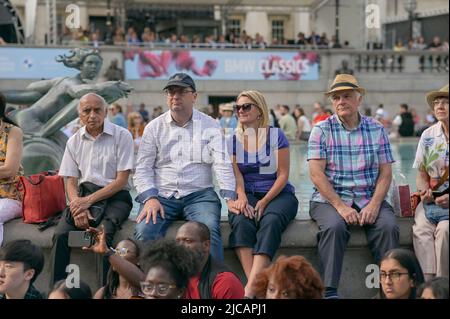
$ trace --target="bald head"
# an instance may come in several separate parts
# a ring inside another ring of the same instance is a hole
[[[178,230],[176,235],[176,239],[178,243],[183,245],[191,250],[199,253],[199,257],[202,261],[203,265],[207,260],[209,255],[210,249],[210,232],[208,228],[205,224],[199,222],[193,221],[189,221],[182,225]]]
[[[210,233],[209,229],[205,224],[195,221],[189,221],[185,223],[179,228],[177,233],[189,234],[190,237],[196,237],[201,241],[205,241],[210,240]]]
[[[107,104],[101,96],[94,93],[89,93],[81,97],[78,108],[78,113],[82,124],[85,125],[87,131],[91,136],[95,137],[103,132],[103,127],[104,121],[106,117],[107,111]]]
[[[101,96],[95,93],[91,93],[93,92],[85,94],[81,97],[78,106],[78,111],[80,114],[81,107],[82,105],[89,104],[101,105],[104,108],[105,112],[108,106],[108,105],[104,98]]]

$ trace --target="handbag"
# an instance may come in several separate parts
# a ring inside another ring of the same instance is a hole
[[[416,209],[419,204],[421,201],[420,193],[418,192],[414,192],[411,196],[411,206],[413,213],[414,215],[416,210]],[[443,175],[438,182],[432,189],[432,191],[436,190],[442,185],[443,185],[448,178],[449,176],[449,167],[447,166],[445,171]],[[424,205],[424,208],[426,213],[426,208],[425,206],[429,206],[428,205]]]
[[[21,185],[23,192],[23,201],[22,205],[23,221],[26,223],[39,223],[46,222],[51,217],[56,215],[64,210],[66,206],[66,198],[63,177],[57,175],[57,171],[47,171],[28,176],[21,176],[19,184]]]
[[[424,204],[425,215],[428,220],[432,223],[436,225],[441,221],[450,219],[449,218],[449,212],[448,208],[443,208],[439,206],[434,203],[426,203],[428,204]]]
[[[411,203],[411,195],[410,188],[406,181],[406,177],[402,174],[398,174],[402,181],[401,183],[395,178],[393,178],[390,187],[388,191],[386,200],[389,202],[393,209],[395,216],[400,217],[410,217],[414,216],[414,215]]]
[[[101,222],[104,216],[106,209],[107,203],[106,199],[95,203],[89,207],[89,211],[91,215],[94,219],[88,223],[93,227],[97,227]],[[84,197],[96,192],[103,188],[92,183],[88,182],[85,182],[79,185],[79,196]]]

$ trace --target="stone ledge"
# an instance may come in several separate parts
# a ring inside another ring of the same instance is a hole
[[[311,220],[294,220],[287,228],[282,237],[280,248],[315,248],[317,245],[317,238],[318,228],[315,222]],[[4,243],[19,239],[29,239],[39,246],[45,249],[50,249],[52,245],[52,238],[55,228],[54,226],[42,232],[38,230],[36,225],[28,224],[23,223],[21,219],[16,219],[9,222],[4,225]],[[400,246],[406,246],[412,245],[412,228],[413,218],[397,218],[397,222],[400,228]],[[364,231],[360,227],[350,226],[351,235],[348,248],[367,247],[367,242]],[[115,241],[119,241],[126,238],[133,236],[135,223],[131,220],[127,220],[122,226],[122,229],[115,235]],[[230,248],[228,240],[230,232],[230,227],[227,221],[221,221],[221,229],[224,249]],[[168,234],[169,237],[174,237],[176,230],[183,224],[182,220],[174,223],[169,227]]]

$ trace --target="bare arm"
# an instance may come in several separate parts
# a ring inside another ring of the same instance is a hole
[[[14,126],[10,131],[8,139],[8,142],[6,156],[4,164],[0,166],[0,179],[13,177],[16,176],[19,170],[22,156],[22,136],[23,138],[22,131],[20,128]]]
[[[420,168],[419,169],[416,178],[416,186],[418,191],[421,191],[426,190],[430,188],[430,178],[426,171],[425,171]]]
[[[312,159],[309,161],[310,171],[310,176],[313,183],[320,193],[322,197],[330,203],[337,211],[345,221],[346,223],[351,225],[355,225],[359,223],[359,216],[356,210],[346,205],[335,191],[328,179],[325,173],[326,163],[326,159]]]
[[[69,202],[71,202],[78,198],[78,178],[74,177],[67,177],[66,182],[66,191]]]
[[[124,277],[132,286],[140,288],[140,282],[145,280],[145,275],[143,271],[138,267],[134,264],[119,256],[115,254],[109,256],[108,260],[117,273]],[[94,235],[95,241],[94,245],[90,247],[83,247],[83,250],[87,251],[91,251],[98,254],[103,255],[109,251],[106,241],[104,229],[104,226],[102,225],[99,230],[91,227],[87,230]]]
[[[109,257],[108,260],[113,268],[115,269],[117,273],[126,279],[131,285],[140,289],[140,282],[145,281],[145,275],[143,271],[138,267],[134,264],[119,256],[114,254]]]
[[[238,196],[238,198],[241,197],[246,196],[245,189],[244,179],[243,178],[242,173],[241,173],[237,164],[236,157],[234,154],[232,157],[232,161],[233,169],[236,180],[236,192]]]
[[[263,199],[268,203],[280,193],[286,185],[288,181],[289,175],[290,159],[289,148],[285,147],[274,152],[277,159],[277,177],[275,182],[269,191],[264,197]]]
[[[93,299],[103,299],[104,297],[104,295],[105,287],[101,287],[95,294],[93,297]]]
[[[91,205],[97,202],[111,197],[118,192],[122,190],[126,186],[130,172],[129,170],[125,171],[121,171],[117,172],[117,176],[115,180],[106,186],[99,190],[88,196],[87,196]]]
[[[385,163],[380,165],[380,169],[378,178],[376,183],[374,195],[367,205],[361,210],[360,215],[360,225],[362,226],[366,224],[374,224],[378,216],[380,209],[382,203],[389,189],[392,179],[392,170],[391,163]]]
[[[379,175],[376,184],[375,191],[373,196],[369,204],[374,205],[379,208],[385,198],[390,186],[392,179],[392,167],[391,163],[380,164]]]
[[[430,178],[427,172],[425,171],[421,168],[419,168],[416,179],[416,185],[421,197],[421,200],[425,203],[429,203],[434,201],[434,200],[430,186]]]
[[[231,208],[229,205],[229,210],[234,213],[239,214],[237,213],[242,213],[249,218],[254,218],[254,211],[252,207],[248,204],[248,200],[245,191],[245,186],[243,177],[241,173],[237,164],[236,157],[234,154],[232,157],[232,162],[233,170],[236,181],[236,187],[237,199],[233,202]]]

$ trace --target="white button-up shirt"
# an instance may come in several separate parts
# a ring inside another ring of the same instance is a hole
[[[130,132],[123,128],[110,122],[106,118],[104,122],[103,132],[95,138],[90,135],[86,130],[85,126],[81,127],[67,142],[64,154],[59,171],[59,175],[66,177],[75,177],[79,179],[79,184],[86,182],[90,182],[98,186],[104,187],[112,182],[116,179],[118,171],[132,170],[134,163],[134,151],[133,140]],[[131,186],[127,185],[125,189],[129,190]]]
[[[158,195],[167,198],[174,197],[178,199],[186,196],[194,192],[213,187],[213,178],[212,171],[214,171],[220,190],[221,197],[235,199],[235,179],[230,157],[229,157],[225,140],[218,123],[210,117],[194,109],[191,120],[182,127],[178,126],[172,117],[169,111],[150,122],[145,128],[138,151],[136,168],[134,176],[134,183],[138,194],[136,201],[143,203],[150,198]]]

